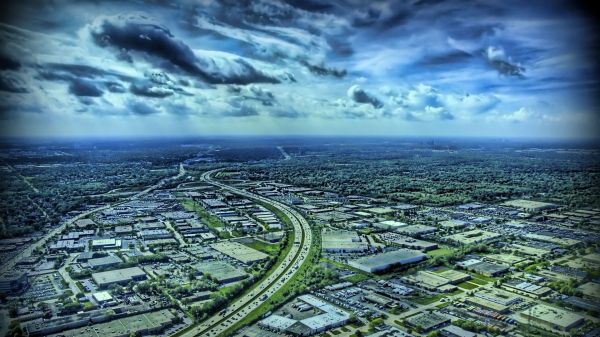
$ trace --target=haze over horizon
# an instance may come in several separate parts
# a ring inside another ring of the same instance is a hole
[[[596,138],[600,119],[596,106],[598,93],[596,25],[584,12],[561,1],[506,2],[476,1],[467,2],[407,1],[221,1],[182,2],[142,1],[130,2],[60,1],[22,2],[3,8],[0,23],[0,114],[3,137],[122,137],[230,135],[351,135],[582,138]]]

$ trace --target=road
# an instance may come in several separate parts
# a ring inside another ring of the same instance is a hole
[[[213,337],[219,335],[247,316],[272,296],[276,292],[289,282],[292,277],[306,260],[312,243],[312,234],[307,220],[299,213],[285,204],[242,190],[212,180],[211,175],[221,169],[205,172],[200,179],[216,186],[247,198],[260,201],[269,204],[282,212],[291,220],[294,231],[294,242],[288,254],[282,262],[271,274],[248,293],[227,307],[226,311],[220,313],[213,316],[182,334],[184,337],[199,336]]]
[[[284,160],[288,160],[292,158],[291,157],[285,150],[282,146],[277,146],[277,148],[281,153],[284,157]]]
[[[79,214],[64,222],[59,226],[55,228],[27,248],[11,259],[3,263],[0,269],[0,275],[7,271],[12,270],[18,262],[27,257],[31,256],[33,251],[44,246],[49,239],[59,234],[68,226],[72,224],[76,221],[97,212],[105,210],[113,206],[127,202],[138,198],[151,192],[151,191],[164,185],[164,183],[173,179],[177,179],[181,177],[185,174],[185,170],[183,164],[179,164],[179,173],[176,176],[164,178],[155,184],[148,187],[142,191],[124,200],[115,203],[91,209]]]

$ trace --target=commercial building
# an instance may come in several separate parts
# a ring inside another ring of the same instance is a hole
[[[387,244],[393,244],[399,246],[403,248],[414,249],[423,251],[427,251],[435,249],[439,246],[435,243],[430,242],[395,233],[387,233],[382,233],[377,235],[379,239]]]
[[[500,304],[504,306],[508,306],[513,305],[522,301],[522,299],[510,292],[495,288],[480,288],[474,293],[474,297],[482,298],[494,303]]]
[[[118,256],[113,255],[109,255],[105,257],[95,258],[89,259],[87,262],[88,266],[93,269],[104,268],[111,267],[119,264],[123,262]]]
[[[284,333],[299,336],[307,336],[312,335],[334,328],[345,325],[351,317],[347,312],[320,299],[312,295],[303,295],[297,298],[305,303],[310,308],[316,309],[322,313],[300,320],[296,320],[278,315],[272,315],[260,321],[259,325],[266,328],[275,330],[280,333]]]
[[[581,291],[584,297],[593,300],[600,301],[600,284],[593,282],[588,282],[584,284],[583,284],[576,289],[580,291]]]
[[[447,229],[452,229],[452,230],[456,229],[460,229],[466,227],[468,223],[464,221],[460,220],[456,220],[454,219],[452,220],[446,220],[439,222],[439,224],[442,228]]]
[[[83,321],[80,328],[63,331],[59,335],[66,337],[93,336],[112,337],[122,337],[136,335],[136,336],[149,335],[159,335],[161,331],[172,325],[176,317],[168,309],[164,309],[159,311],[151,312],[125,317],[110,321],[96,324],[89,326],[90,319]],[[41,334],[39,333],[34,334],[28,329],[31,335],[46,335],[46,333]],[[93,320],[98,320],[103,318],[93,318]]]
[[[249,264],[257,262],[262,261],[268,258],[268,255],[255,249],[249,247],[237,242],[227,241],[221,241],[223,242],[214,243],[210,245],[210,247],[220,252],[245,264]]]
[[[436,227],[424,225],[408,225],[410,226],[403,227],[396,230],[400,233],[405,234],[411,236],[416,236],[428,234],[430,233],[434,233],[438,229]]]
[[[455,290],[457,288],[454,286],[449,286],[450,281],[449,280],[434,273],[427,271],[418,271],[417,273],[405,277],[402,279],[406,282],[431,291],[440,291],[447,292]]]
[[[477,259],[470,259],[456,263],[456,265],[465,269],[482,274],[488,276],[496,276],[501,274],[509,270],[508,266],[491,263],[487,262]]]
[[[171,238],[173,237],[172,233],[165,229],[153,229],[151,230],[145,230],[139,231],[138,236],[145,240],[151,240],[166,239]]]
[[[435,274],[438,276],[447,279],[449,283],[454,284],[458,284],[469,280],[473,277],[472,276],[466,273],[455,270],[450,269]]]
[[[119,239],[94,239],[96,240],[92,240],[92,250],[111,249],[120,249],[121,247],[121,240]]]
[[[427,332],[436,329],[440,328],[450,323],[450,318],[443,315],[432,312],[425,312],[406,318],[405,320],[408,324],[416,328],[422,329],[420,331]]]
[[[384,271],[394,267],[410,264],[422,261],[426,259],[427,255],[419,251],[404,249],[397,250],[368,256],[349,261],[348,264],[353,267],[369,273],[375,273]]]
[[[544,304],[538,304],[521,312],[520,315],[522,316],[532,323],[540,327],[549,328],[561,331],[568,331],[578,326],[584,322],[583,317],[576,313]]]
[[[28,277],[25,273],[15,272],[10,272],[0,276],[0,294],[5,295],[13,294],[17,294],[25,290],[29,287]]]
[[[477,229],[447,236],[444,239],[456,244],[463,245],[475,244],[485,242],[490,242],[498,240],[501,236],[500,234],[492,232]]]
[[[360,236],[356,232],[341,230],[322,230],[322,248],[323,252],[332,253],[353,253],[364,252],[368,250],[369,246],[366,242],[362,242]]]
[[[554,204],[550,203],[520,199],[516,200],[507,201],[501,204],[504,206],[515,208],[525,212],[532,213],[540,213],[541,211],[555,209],[559,207]]]
[[[466,303],[479,307],[486,310],[490,310],[499,313],[504,314],[502,313],[507,313],[509,309],[508,306],[487,300],[486,298],[471,296],[473,297],[466,297],[465,300]]]
[[[94,273],[92,274],[92,278],[97,285],[101,288],[105,288],[111,285],[116,284],[123,285],[128,283],[132,281],[141,281],[147,279],[146,273],[139,267],[131,267],[127,268],[109,271]]]
[[[520,294],[536,298],[539,298],[550,294],[552,290],[549,287],[541,286],[524,281],[514,279],[503,283],[502,286],[506,289],[514,292]]]
[[[87,228],[94,228],[96,225],[94,221],[90,219],[80,219],[75,221],[74,225],[80,229]]]
[[[448,337],[478,337],[479,335],[470,331],[465,330],[459,327],[454,325],[450,325],[445,327],[440,330],[439,331],[441,336]]]
[[[108,291],[100,291],[102,292],[97,292],[92,294],[93,299],[99,304],[103,304],[109,302],[113,300],[113,298]]]
[[[192,267],[199,272],[204,274],[208,274],[220,284],[225,284],[234,282],[242,280],[247,277],[247,273],[227,263],[218,261],[211,262],[202,262],[195,265]]]
[[[406,223],[393,220],[387,220],[377,223],[377,227],[387,230],[396,230],[400,228],[406,227],[409,225]]]

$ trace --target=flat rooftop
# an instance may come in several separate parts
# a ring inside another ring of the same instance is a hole
[[[255,249],[249,247],[237,242],[227,241],[224,241],[211,244],[210,247],[222,253],[243,263],[248,264],[267,259],[268,255]]]
[[[227,263],[219,261],[215,261],[211,262],[202,262],[195,265],[194,268],[199,271],[210,275],[220,283],[227,283],[242,279],[246,277],[247,273],[240,269]]]
[[[363,270],[370,271],[376,271],[396,265],[402,265],[420,261],[426,259],[427,255],[417,250],[401,249],[399,250],[391,251],[359,258],[352,261],[350,261],[350,265]]]
[[[146,273],[139,267],[132,267],[128,268],[120,269],[115,270],[102,272],[94,273],[92,275],[93,280],[99,285],[127,282],[137,278],[143,278],[147,277]]]

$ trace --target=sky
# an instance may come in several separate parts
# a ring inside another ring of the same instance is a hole
[[[583,8],[572,8],[567,1],[453,1],[419,0],[401,1],[325,0],[119,1],[54,1],[20,1],[3,8],[0,21],[0,109],[1,135],[9,137],[252,135],[356,135],[596,138],[600,120],[597,104],[599,84],[597,74],[598,36],[595,24]]]

